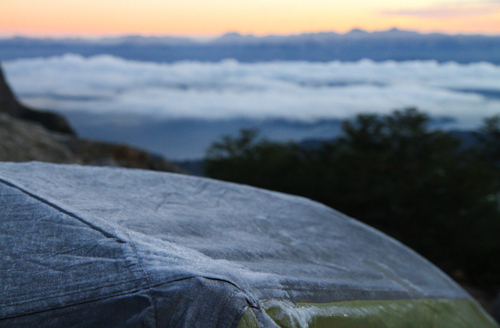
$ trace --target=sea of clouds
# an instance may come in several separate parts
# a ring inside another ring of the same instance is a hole
[[[322,119],[351,117],[358,113],[388,113],[395,109],[415,107],[434,116],[454,116],[461,127],[475,127],[484,117],[500,113],[500,67],[487,63],[460,64],[454,63],[438,63],[434,61],[378,62],[373,61],[316,63],[312,62],[284,62],[244,63],[228,60],[217,63],[179,62],[170,64],[130,61],[106,55],[87,58],[69,54],[59,57],[15,60],[2,63],[6,76],[14,91],[26,104],[42,108],[50,108],[64,113],[70,111],[112,114],[138,114],[160,119],[193,118],[197,119],[264,118],[280,118],[294,120],[312,121]]]

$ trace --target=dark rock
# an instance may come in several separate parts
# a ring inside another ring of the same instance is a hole
[[[59,163],[71,163],[84,165],[115,166],[181,173],[182,171],[172,164],[161,157],[152,155],[143,150],[124,145],[82,139],[78,138],[63,116],[55,113],[35,110],[26,107],[19,103],[5,80],[0,66],[0,161],[11,161],[15,162],[36,161]]]
[[[0,161],[11,161],[15,162],[38,161],[60,163],[101,166],[112,166],[145,169],[160,171],[183,173],[184,172],[163,158],[152,155],[143,150],[124,145],[81,139],[71,135],[50,131],[40,124],[15,118],[0,112]]]
[[[116,144],[98,141],[83,139],[75,139],[70,140],[68,144],[73,153],[77,154],[84,165],[107,166],[114,166],[145,169],[159,171],[176,172],[180,173],[182,171],[174,165],[160,157],[152,155],[146,151],[128,146],[123,144]]]
[[[58,114],[48,111],[40,111],[29,108],[23,105],[17,100],[5,79],[1,67],[0,68],[0,111],[14,117],[39,123],[49,130],[70,135],[76,135],[74,131],[64,117]]]
[[[21,162],[37,160],[38,161],[58,163],[74,163],[83,164],[83,161],[66,145],[73,136],[52,132],[43,127],[42,125],[27,121],[21,120],[0,112],[0,161],[6,161]]]

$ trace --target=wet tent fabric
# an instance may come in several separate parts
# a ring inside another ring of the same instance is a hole
[[[0,327],[240,327],[318,327],[497,327],[493,322],[462,289],[434,266],[405,246],[377,231],[332,209],[307,199],[235,184],[182,175],[116,168],[104,168],[34,163],[0,163]]]

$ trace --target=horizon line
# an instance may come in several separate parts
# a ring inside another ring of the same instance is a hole
[[[11,33],[4,33],[0,32],[0,39],[19,38],[54,39],[99,39],[129,37],[159,37],[186,38],[201,41],[210,41],[226,35],[252,36],[257,38],[261,37],[276,36],[296,36],[310,34],[335,33],[334,34],[344,35],[355,32],[373,33],[388,32],[392,31],[411,32],[424,35],[437,34],[441,34],[453,36],[461,36],[459,35],[472,36],[476,35],[485,36],[500,36],[500,33],[474,32],[454,32],[439,30],[424,30],[393,27],[385,29],[373,29],[373,30],[356,27],[346,31],[330,30],[320,30],[296,32],[284,33],[249,33],[233,30],[229,30],[221,33],[209,34],[193,34],[163,33],[145,33],[135,32],[113,33],[104,33],[100,34],[90,33]]]

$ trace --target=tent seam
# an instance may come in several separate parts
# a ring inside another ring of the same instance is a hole
[[[0,318],[0,321],[3,320],[21,317],[55,310],[62,309],[83,304],[95,302],[112,298],[129,294],[137,293],[145,290],[147,288],[139,287],[135,289],[130,289],[120,292],[114,294],[106,295],[105,297],[95,298],[73,303],[62,306],[51,307],[47,309],[37,311],[33,311],[16,315]],[[53,297],[36,300],[36,302],[41,301],[57,298],[60,296],[55,296]],[[31,302],[20,303],[12,304],[10,307],[14,305],[18,305],[30,303]],[[66,296],[80,293],[82,292],[75,292],[69,294],[61,295]],[[141,278],[136,280],[142,280]]]
[[[37,302],[44,301],[56,298],[64,297],[76,294],[80,294],[83,292],[81,291],[77,291],[69,293],[56,295],[49,297],[36,299],[34,300],[11,303],[7,306],[5,307],[11,307],[16,305],[20,305],[32,303]],[[87,292],[108,287],[118,286],[120,285],[127,284],[138,281],[142,281],[145,279],[143,278],[139,278],[137,279],[129,280],[118,283],[101,286],[93,288],[89,288],[82,291]],[[128,291],[140,290],[145,289],[142,287],[138,287],[138,289],[134,289],[134,288],[125,290]],[[118,295],[116,294],[109,294],[112,295]],[[77,304],[79,303],[74,303]]]
[[[124,295],[152,289],[152,288],[189,279],[198,278],[203,278],[224,281],[222,282],[231,283],[221,279],[217,279],[201,276],[190,276],[187,277],[176,279],[166,282],[140,287],[129,289],[102,297],[98,298],[89,298],[89,299],[73,303],[63,306],[52,307],[46,310],[34,311],[12,316],[5,317],[0,319],[1,320],[39,313],[59,309],[102,300]],[[14,303],[8,306],[9,307],[26,304],[49,300],[61,297],[82,293],[82,291],[75,292],[39,299],[32,301]],[[127,281],[118,284],[108,285],[104,286],[104,287],[115,286],[136,281],[141,281],[145,279],[143,278]],[[103,288],[100,286],[93,289],[98,289]],[[238,287],[233,284],[237,289]]]
[[[130,289],[103,297],[91,299],[86,300],[69,304],[62,306],[51,307],[43,310],[33,311],[0,318],[0,322],[6,320],[47,312],[57,310],[88,303],[97,302],[103,300],[110,299],[121,296],[129,294],[139,293],[146,290],[151,291],[151,289],[159,286],[166,285],[189,279],[201,278],[220,281],[231,284],[246,295],[248,294],[244,290],[237,286],[233,283],[229,281],[222,279],[207,277],[199,275],[188,276],[190,277],[181,278],[177,279],[152,285],[153,286],[139,287],[134,289]],[[156,315],[157,313],[155,304],[152,302],[153,307],[155,311],[155,327],[158,327],[157,322]],[[49,298],[36,300],[41,301],[57,298],[61,295],[58,296],[51,297]],[[62,295],[63,296],[80,293],[82,292],[75,292],[68,294]],[[26,304],[31,302],[28,302],[12,304],[15,305]],[[144,280],[142,279],[131,280],[134,281]],[[232,297],[236,292],[231,295],[231,299]]]
[[[116,239],[119,243],[126,243],[116,235],[109,232],[100,227],[93,224],[87,221],[81,217],[44,198],[17,185],[16,184],[0,178],[0,182],[10,187],[17,189],[32,198],[51,207],[60,212],[71,217],[88,226],[92,229],[102,234],[107,238],[112,238]]]
[[[235,296],[241,291],[234,291],[231,295],[226,301],[223,308],[224,309],[217,319],[217,323],[216,327],[219,327],[220,325],[221,319],[223,315],[223,314],[231,301],[236,298]],[[235,318],[234,317],[232,323],[232,327],[236,326],[233,324],[237,321],[239,322],[245,311],[246,307],[243,307],[243,312],[241,311],[240,310]]]
[[[139,256],[138,251],[134,242],[132,242],[132,238],[128,229],[124,229],[124,230],[128,237],[130,241],[130,245],[134,253],[135,253],[136,261],[140,267],[144,275],[146,280],[147,286],[150,296],[151,297],[152,288],[151,283],[149,276],[142,263],[142,258]],[[152,303],[154,314],[155,327],[158,328],[158,324],[157,313],[156,304],[153,299]]]

